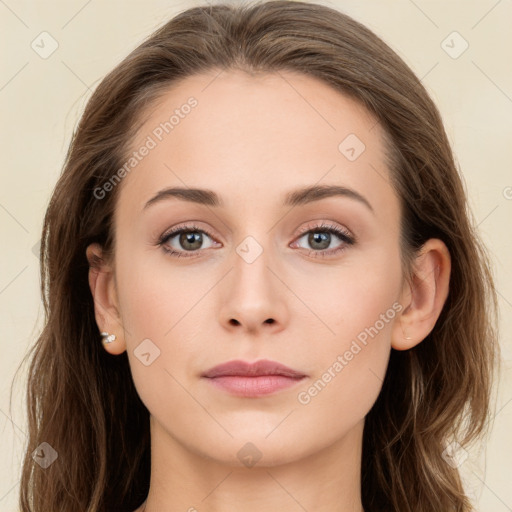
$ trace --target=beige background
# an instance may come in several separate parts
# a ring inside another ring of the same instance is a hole
[[[10,410],[9,393],[14,373],[27,349],[33,344],[41,323],[37,248],[46,204],[58,176],[71,135],[84,104],[101,78],[150,33],[175,13],[202,2],[196,1],[122,1],[78,0],[44,1],[0,0],[0,44],[2,51],[0,86],[1,129],[0,224],[2,249],[0,259],[0,330],[1,342],[0,375],[0,510],[10,512],[18,511],[19,470],[25,439],[24,369],[18,374]],[[512,285],[510,223],[512,216],[512,30],[512,4],[508,0],[452,1],[404,0],[368,0],[364,1],[326,0],[321,3],[340,9],[366,24],[394,48],[419,76],[439,106],[465,180],[476,221],[493,259],[501,311],[501,340],[504,361],[502,378],[497,399],[494,427],[488,443],[474,449],[462,466],[466,481],[482,512],[512,512],[512,371]],[[44,60],[30,45],[45,30],[58,42],[58,49]],[[453,59],[464,47],[464,39],[469,46],[462,54]]]

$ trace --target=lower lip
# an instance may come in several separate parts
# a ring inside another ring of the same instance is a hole
[[[234,395],[245,397],[259,397],[269,395],[291,387],[302,381],[305,377],[299,377],[295,378],[278,375],[264,375],[260,376],[253,376],[249,377],[241,376],[221,376],[207,379],[211,384],[224,390]]]

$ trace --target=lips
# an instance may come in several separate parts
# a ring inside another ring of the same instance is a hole
[[[255,377],[273,375],[299,379],[307,375],[274,361],[266,360],[260,360],[253,363],[249,363],[238,360],[234,360],[215,366],[206,372],[201,376],[208,378],[213,378],[225,376]]]
[[[294,386],[303,379],[307,377],[304,373],[300,372],[274,361],[261,360],[253,363],[249,363],[242,361],[232,361],[213,367],[202,375],[206,381],[212,384],[215,389],[240,397],[249,398],[256,398],[274,394]]]

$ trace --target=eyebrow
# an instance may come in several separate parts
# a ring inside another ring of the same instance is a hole
[[[354,190],[346,187],[333,185],[315,185],[304,187],[290,192],[285,195],[284,205],[293,207],[306,204],[326,198],[340,196],[355,200],[365,205],[370,211],[374,213],[374,209],[366,198]],[[159,191],[154,197],[147,201],[143,209],[147,209],[150,206],[161,201],[172,198],[180,199],[186,201],[213,207],[223,207],[224,203],[217,193],[211,190],[195,188],[171,187]]]

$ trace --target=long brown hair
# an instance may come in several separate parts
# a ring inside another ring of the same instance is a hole
[[[126,353],[113,357],[102,348],[94,315],[85,249],[97,241],[108,251],[113,251],[113,218],[118,186],[100,200],[94,194],[120,169],[147,106],[178,80],[204,71],[238,69],[253,73],[291,70],[318,78],[366,107],[376,118],[386,134],[392,183],[399,197],[402,210],[402,253],[405,276],[410,276],[412,258],[425,241],[433,237],[443,240],[451,253],[452,267],[449,295],[439,319],[427,339],[409,351],[392,351],[381,393],[365,420],[362,460],[362,502],[367,512],[467,512],[473,509],[464,493],[458,469],[447,463],[443,454],[447,441],[454,439],[464,447],[488,431],[494,367],[497,361],[496,298],[488,257],[477,235],[464,190],[438,110],[413,72],[382,40],[358,22],[329,7],[297,1],[271,1],[248,4],[195,7],[177,15],[150,36],[103,79],[88,102],[71,142],[62,173],[46,211],[41,246],[41,274],[46,324],[31,353],[27,392],[28,440],[21,480],[20,503],[23,512],[132,511],[143,502],[149,490],[150,470],[149,414],[134,388]],[[45,441],[58,453],[58,459],[45,470],[35,463],[31,453]]]

